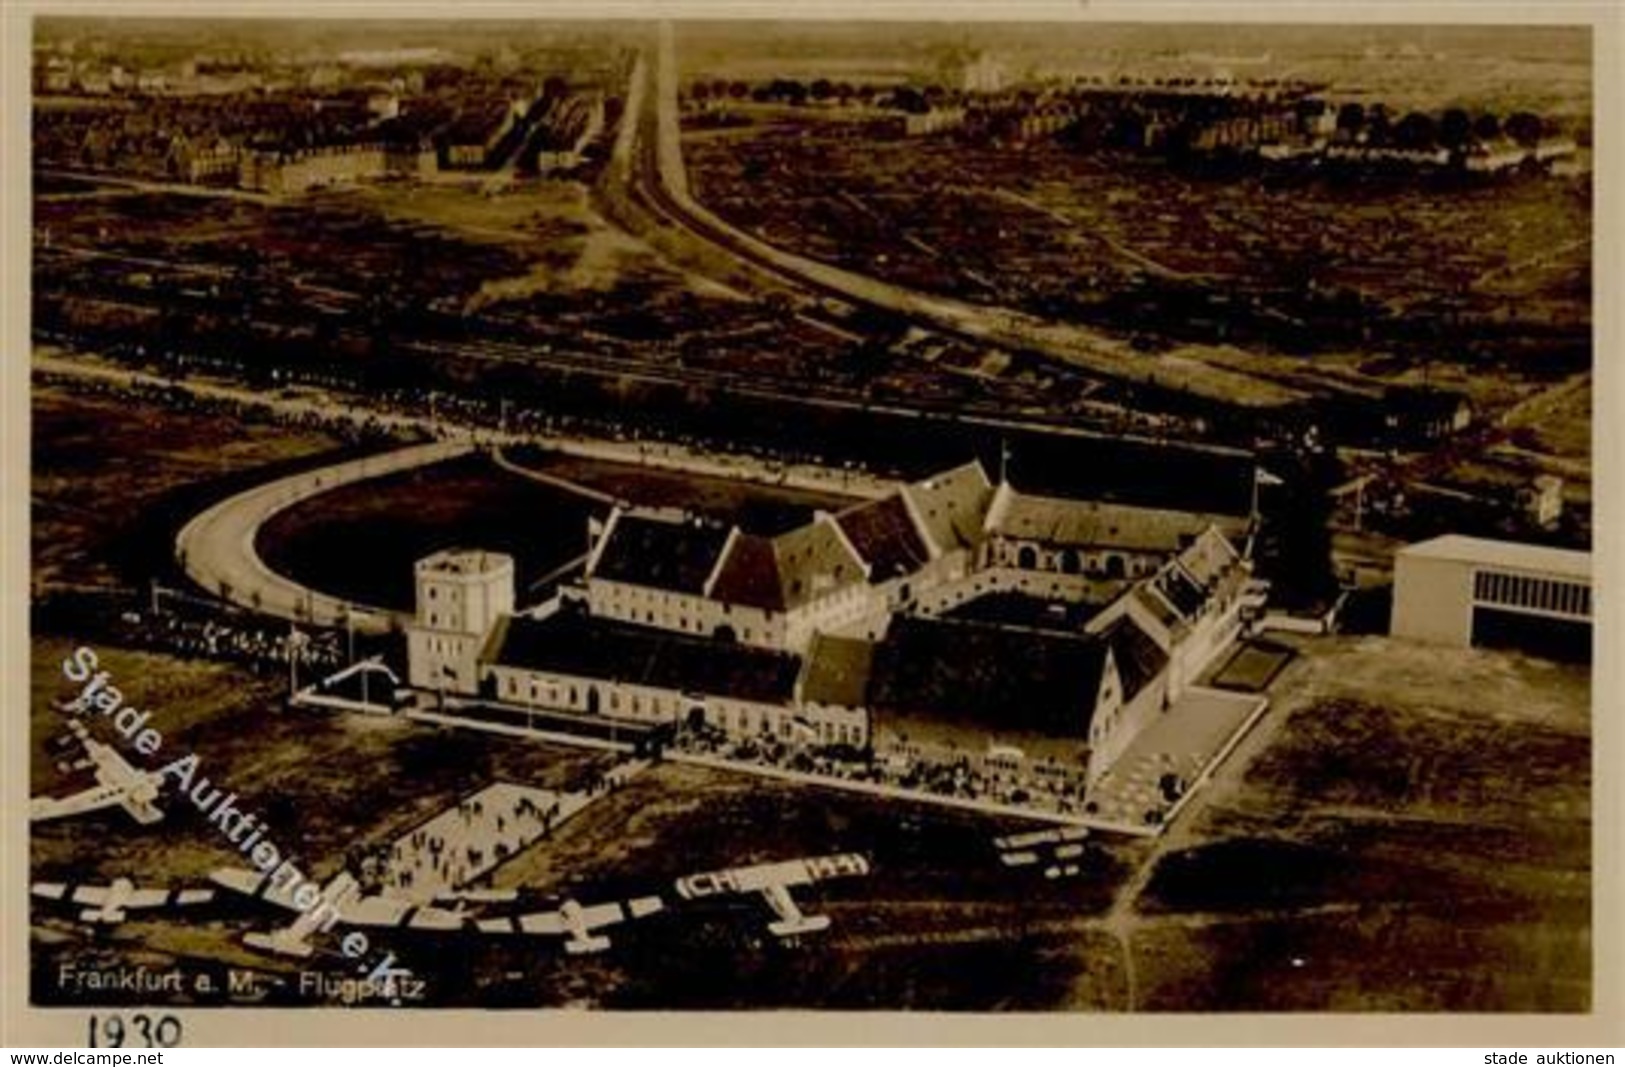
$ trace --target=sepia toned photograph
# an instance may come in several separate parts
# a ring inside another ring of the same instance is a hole
[[[133,12],[29,18],[27,372],[27,680],[10,679],[27,761],[26,875],[26,1002],[68,1010],[84,1045],[185,1045],[196,1008],[707,1012],[1586,1014],[1595,1010],[1593,782],[1594,25],[1265,22],[701,19],[158,17]]]

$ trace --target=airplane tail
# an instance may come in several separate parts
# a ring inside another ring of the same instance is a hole
[[[64,817],[67,813],[58,805],[49,802],[49,798],[31,798],[29,812],[29,822],[42,822]]]
[[[314,948],[308,938],[295,935],[284,929],[270,933],[250,932],[244,935],[244,944],[274,955],[307,958],[313,954]]]
[[[125,912],[121,909],[114,909],[102,907],[84,909],[80,914],[80,920],[85,923],[98,924],[116,924],[122,922],[127,917]]]
[[[611,943],[609,938],[605,936],[590,936],[586,937],[574,936],[565,942],[565,951],[571,955],[580,955],[597,953],[607,950]]]
[[[767,928],[776,937],[785,938],[820,932],[828,928],[831,921],[829,917],[824,915],[815,916],[799,916],[795,918],[770,922]]]
[[[143,825],[151,825],[162,821],[164,817],[164,812],[149,801],[128,797],[123,802],[124,809],[139,823]]]

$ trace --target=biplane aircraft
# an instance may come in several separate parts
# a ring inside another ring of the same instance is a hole
[[[71,720],[69,725],[86,757],[74,763],[73,769],[94,769],[97,785],[66,797],[37,797],[30,800],[29,818],[32,823],[78,815],[119,805],[138,822],[147,825],[160,821],[164,815],[155,802],[161,793],[162,777],[155,773],[143,771],[131,765],[113,747],[92,738],[83,723]]]
[[[557,910],[477,920],[474,925],[482,933],[567,937],[563,947],[572,955],[600,952],[610,948],[610,938],[592,933],[602,928],[639,919],[664,910],[664,903],[657,895],[618,902],[583,905],[573,900],[566,900]]]
[[[84,906],[78,916],[82,922],[101,924],[117,924],[126,920],[131,910],[161,910],[205,904],[213,900],[216,894],[211,889],[173,889],[136,887],[130,879],[119,878],[106,885],[85,885],[70,883],[38,882],[29,887],[31,895],[43,899]]]
[[[265,873],[237,868],[214,870],[209,877],[217,886],[298,914],[291,924],[270,932],[249,932],[243,943],[273,954],[305,958],[314,952],[313,936],[331,925],[443,931],[461,930],[468,922],[461,908],[451,909],[378,895],[365,895],[355,877],[343,871],[321,888],[319,898],[305,907],[298,902],[290,879],[276,879],[275,872]]]
[[[789,892],[789,887],[837,878],[867,875],[871,870],[867,858],[854,852],[827,856],[805,858],[690,875],[676,880],[676,891],[681,898],[691,900],[735,894],[759,893],[777,918],[766,927],[775,937],[784,938],[825,930],[831,922],[827,915],[808,916],[802,912]]]

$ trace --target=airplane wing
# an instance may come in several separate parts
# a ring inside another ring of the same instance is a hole
[[[468,923],[468,918],[462,911],[435,907],[421,907],[417,911],[406,916],[403,924],[406,928],[446,931],[464,929]]]
[[[465,917],[460,911],[423,905],[382,896],[357,898],[340,906],[340,922],[346,925],[374,927],[391,927],[438,930],[454,930],[463,928],[466,922]]]
[[[439,894],[434,899],[435,903],[454,906],[461,903],[505,903],[517,900],[519,895],[518,889],[470,889]]]
[[[812,880],[812,874],[807,861],[795,860],[737,869],[727,873],[733,891],[741,893],[768,890],[775,887],[806,884]]]
[[[256,900],[260,900],[291,911],[303,911],[294,901],[291,889],[292,882],[286,879],[281,884],[273,880],[274,872],[264,873],[237,868],[221,868],[210,873],[209,879],[217,885]]]
[[[556,910],[549,912],[539,912],[491,918],[476,921],[475,926],[478,931],[485,933],[503,934],[562,935],[567,929],[561,913]]]
[[[620,903],[611,902],[602,904],[581,907],[579,915],[579,925],[588,930],[614,925],[626,920],[628,916]]]
[[[694,897],[731,893],[763,892],[774,886],[795,886],[835,878],[869,874],[869,863],[861,854],[849,853],[776,862],[693,876],[680,881],[679,887],[685,896]]]
[[[478,920],[474,927],[483,933],[558,936],[571,934],[572,924],[561,909],[545,912],[537,912]],[[624,902],[610,902],[579,907],[578,923],[581,928],[591,930],[645,917],[662,910],[664,906],[658,897],[643,897]]]
[[[723,871],[717,879],[723,892],[746,893],[763,893],[775,886],[798,885],[830,879],[843,879],[869,873],[869,860],[855,853],[843,853],[836,856],[810,856],[805,859],[788,859],[784,861]]]
[[[871,870],[867,858],[855,852],[776,862],[688,876],[677,880],[676,889],[680,896],[688,900],[728,894],[758,893],[774,913],[776,919],[767,926],[770,933],[782,938],[821,931],[831,925],[828,916],[805,916],[790,893],[790,887],[828,879],[866,875]]]
[[[214,890],[207,889],[176,890],[160,889],[138,889],[131,892],[122,904],[125,909],[140,909],[189,906],[207,903],[215,898]]]
[[[30,802],[29,817],[31,822],[39,822],[81,814],[117,805],[123,802],[124,791],[116,786],[96,786],[68,796],[59,798],[46,797],[32,798]]]
[[[1064,827],[994,838],[995,846],[1001,850],[1030,850],[1036,847],[1050,844],[1063,845],[1084,840],[1089,837],[1090,831],[1085,827]]]
[[[847,853],[813,858],[805,861],[809,881],[819,881],[836,878],[864,876],[869,874],[871,869],[869,862],[865,856],[855,853]]]
[[[163,817],[163,811],[148,801],[127,795],[119,797],[119,802],[122,806],[137,822],[148,825],[161,821]]]
[[[61,883],[34,883],[30,888],[30,894],[40,898],[93,906],[99,906],[108,898],[110,890],[108,886],[79,886]]]
[[[147,909],[199,905],[212,901],[216,895],[212,889],[175,889],[141,888],[132,890],[119,902],[122,909]],[[30,888],[31,894],[44,899],[58,900],[88,906],[100,906],[107,902],[111,894],[111,886],[83,886],[60,883],[35,883]]]

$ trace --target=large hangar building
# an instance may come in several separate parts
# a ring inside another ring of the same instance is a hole
[[[1515,648],[1553,658],[1581,662],[1590,660],[1592,628],[1591,558],[1589,553],[1521,543],[1448,535],[1404,547],[1396,557],[1391,633],[1395,636],[1433,644],[1461,647]]]

